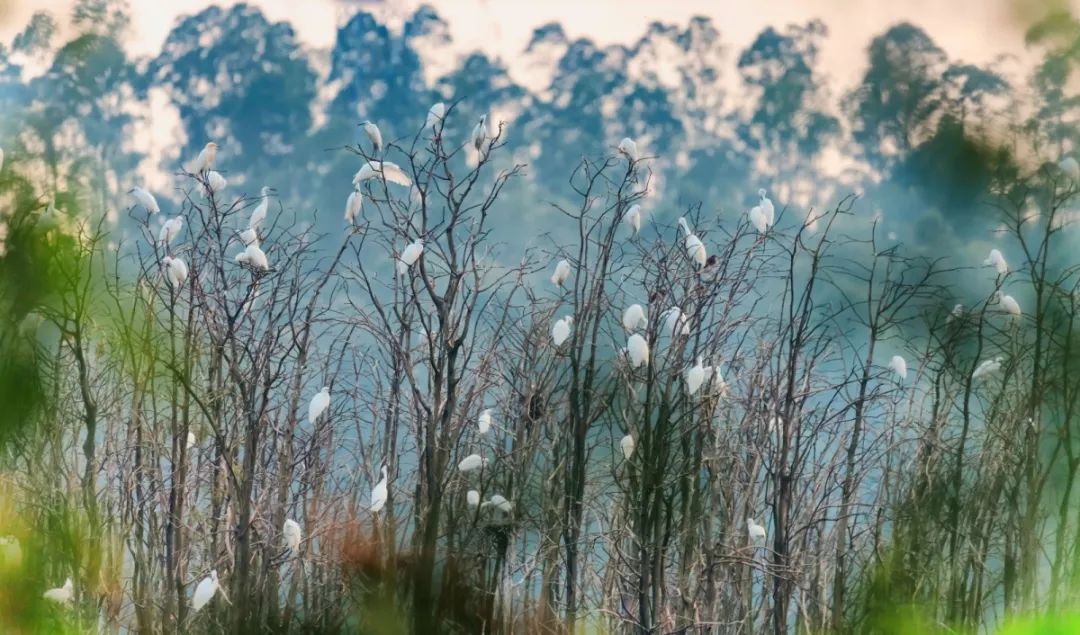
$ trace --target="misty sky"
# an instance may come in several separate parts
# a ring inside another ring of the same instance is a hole
[[[682,24],[695,14],[712,16],[728,44],[738,49],[747,45],[764,26],[806,21],[814,16],[823,19],[832,31],[823,48],[820,67],[841,85],[853,84],[866,58],[862,52],[871,37],[901,19],[919,24],[954,59],[985,64],[1004,54],[1018,56],[1020,66],[1026,65],[1022,26],[1031,20],[1022,7],[1047,6],[1037,0],[898,0],[894,1],[820,0],[815,1],[785,0],[752,3],[710,0],[542,0],[426,0],[449,22],[457,53],[479,49],[502,58],[519,81],[530,84],[523,68],[515,65],[515,56],[524,48],[534,27],[554,20],[562,24],[570,37],[587,36],[603,44],[631,42],[642,34],[649,23],[657,20]],[[314,48],[331,48],[338,26],[359,8],[374,12],[390,25],[414,12],[420,0],[303,0],[250,0],[274,20],[289,20],[305,43]],[[156,53],[178,15],[194,13],[211,4],[231,6],[235,1],[187,0],[130,0],[132,30],[127,45],[134,54]],[[36,10],[47,9],[65,20],[75,0],[0,0],[0,37],[7,43]]]

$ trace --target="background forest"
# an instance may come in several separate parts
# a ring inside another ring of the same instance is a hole
[[[1045,8],[1023,28],[1033,65],[1006,59],[986,68],[951,59],[913,22],[870,34],[861,81],[838,94],[817,57],[830,31],[819,21],[763,29],[745,50],[733,50],[713,19],[653,25],[634,43],[606,46],[567,37],[558,23],[537,28],[522,55],[543,83],[517,85],[501,63],[480,53],[451,56],[448,24],[429,6],[390,29],[364,10],[345,20],[330,51],[305,49],[288,23],[269,21],[256,5],[213,6],[178,21],[154,57],[127,54],[128,6],[109,0],[79,0],[70,16],[39,13],[0,52],[0,396],[0,630],[7,632],[275,633],[506,632],[927,633],[1037,629],[1041,619],[1068,629],[1080,592],[1080,419],[1077,230],[1080,23],[1063,9]],[[259,267],[241,233],[260,204],[269,205],[255,244],[269,264]],[[212,140],[220,182],[191,163]],[[364,200],[355,225],[341,219],[353,188]],[[158,214],[128,194],[137,185],[154,193]],[[377,123],[384,147],[375,148],[359,123]],[[768,197],[776,223],[756,223]],[[204,604],[196,588],[213,580],[216,592]],[[175,237],[160,232],[172,217],[183,218]],[[449,109],[433,122],[428,110],[439,101]]]

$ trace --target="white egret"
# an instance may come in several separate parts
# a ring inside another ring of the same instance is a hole
[[[1003,363],[1003,359],[1000,355],[989,360],[985,360],[978,365],[972,374],[972,379],[978,379],[997,372],[999,371]]]
[[[624,312],[622,318],[622,323],[626,331],[633,331],[638,328],[648,329],[648,321],[645,315],[644,308],[639,304],[631,304]]]
[[[206,144],[190,167],[190,173],[199,174],[213,167],[216,160],[216,156],[218,148],[217,143],[210,142]]]
[[[1062,159],[1059,163],[1059,167],[1066,175],[1070,179],[1075,182],[1080,180],[1080,165],[1075,158],[1069,156]]]
[[[358,186],[365,181],[382,176],[388,182],[407,187],[412,184],[411,180],[401,167],[394,163],[387,161],[370,161],[358,170],[353,179],[353,185]]]
[[[360,214],[363,200],[363,196],[360,190],[355,188],[350,194],[346,201],[344,213],[344,218],[347,224],[351,225],[355,224],[355,220]]]
[[[556,321],[552,329],[552,338],[555,345],[557,347],[562,345],[570,335],[573,320],[573,316],[567,316]]]
[[[766,214],[759,205],[750,209],[748,213],[748,218],[759,234],[764,234],[768,232],[769,226],[768,220]]]
[[[493,494],[489,500],[480,505],[481,509],[491,506],[500,511],[508,514],[512,512],[512,503],[503,496],[499,494]]]
[[[446,105],[442,102],[438,102],[431,107],[428,112],[425,125],[425,129],[428,129],[438,133],[441,128],[446,114]]]
[[[489,131],[486,122],[486,115],[482,115],[473,129],[471,138],[474,149],[479,152],[483,150],[484,146],[488,139],[489,135]]]
[[[269,199],[270,193],[275,191],[273,187],[263,186],[260,191],[260,200],[253,211],[249,219],[248,227],[257,230],[262,227],[267,217],[269,209]]]
[[[480,503],[480,493],[476,490],[469,490],[466,495],[466,499],[468,507],[478,507]]]
[[[236,262],[240,264],[246,264],[252,268],[259,271],[267,271],[269,268],[268,260],[265,253],[260,247],[257,242],[252,242],[246,246],[244,251],[237,255]]]
[[[193,432],[189,431],[187,434],[186,443],[186,449],[190,450],[192,448],[197,444],[197,438]]]
[[[618,151],[626,156],[631,163],[638,161],[638,151],[636,143],[633,139],[626,137],[621,140],[618,146]]]
[[[458,465],[459,472],[466,473],[478,470],[487,465],[488,460],[478,454],[471,454],[460,461]]]
[[[1006,274],[1008,271],[1007,263],[1000,250],[996,249],[992,249],[987,257],[983,262],[983,266],[994,266],[998,274]]]
[[[963,316],[964,312],[964,305],[959,303],[955,304],[948,318],[947,317],[947,322],[953,319],[957,319]]]
[[[64,604],[70,603],[74,596],[74,592],[72,579],[69,576],[62,587],[50,589],[43,593],[43,598],[57,603]]]
[[[400,256],[397,263],[397,270],[400,275],[405,275],[410,267],[419,259],[424,249],[424,243],[423,239],[418,239],[405,247]]]
[[[764,527],[756,523],[753,518],[747,518],[747,528],[749,537],[752,542],[757,545],[763,545],[766,540],[766,531]]]
[[[292,519],[285,519],[282,531],[285,544],[290,551],[295,553],[298,549],[302,540],[302,530],[298,522]]]
[[[695,395],[710,375],[713,370],[709,367],[705,367],[702,362],[702,358],[698,355],[695,365],[687,371],[685,379],[688,393],[691,396]]]
[[[370,508],[371,512],[376,513],[382,510],[388,498],[388,470],[385,464],[381,468],[382,479],[373,487],[371,495],[371,504]]]
[[[673,306],[664,312],[665,317],[664,330],[671,338],[680,335],[686,336],[690,334],[690,326],[687,318],[678,306]]]
[[[167,279],[171,287],[175,289],[181,287],[188,277],[188,267],[182,259],[165,256],[162,260],[162,264],[165,266]]]
[[[166,245],[171,243],[176,239],[183,227],[183,218],[180,216],[176,216],[165,221],[159,232],[158,241]]]
[[[309,404],[308,415],[309,423],[314,424],[328,407],[330,403],[329,387],[324,386],[311,400]]]
[[[623,221],[632,228],[634,233],[637,234],[640,230],[642,219],[641,208],[641,204],[634,204],[626,211],[623,217]]]
[[[628,434],[620,440],[620,446],[625,460],[630,460],[635,448],[635,441],[632,435]]]
[[[1002,308],[1006,312],[1013,318],[1017,318],[1021,316],[1022,312],[1019,303],[1011,295],[1003,294],[999,289],[994,295],[996,301]]]
[[[628,338],[627,345],[627,351],[632,367],[636,369],[643,365],[647,365],[649,360],[649,347],[647,341],[639,334],[635,333]]]
[[[477,422],[478,430],[481,435],[486,435],[490,430],[492,423],[492,409],[488,408],[483,410],[480,414]]]
[[[560,286],[567,280],[571,272],[571,266],[568,260],[562,259],[557,263],[554,271],[550,279],[553,284]]]
[[[128,191],[140,206],[141,205],[148,213],[160,213],[160,208],[154,196],[146,190],[140,187],[135,187]]]
[[[218,172],[211,169],[207,174],[207,184],[210,190],[217,193],[227,187],[227,181],[225,177]]]
[[[698,267],[702,267],[706,264],[707,256],[705,247],[701,240],[691,231],[685,217],[680,217],[678,222],[685,234],[685,248],[688,257],[696,262]]]
[[[898,377],[902,381],[907,379],[907,364],[905,358],[899,355],[894,355],[889,362],[889,367]]]
[[[216,570],[212,570],[209,575],[201,580],[197,586],[192,597],[192,607],[193,611],[197,612],[207,604],[215,595],[219,587],[218,576]]]
[[[258,242],[258,234],[256,230],[252,228],[248,228],[237,233],[242,243],[246,246]]]
[[[373,147],[374,153],[378,153],[382,150],[383,142],[381,132],[376,124],[370,121],[365,121],[358,124],[363,130]]]
[[[775,224],[775,209],[771,200],[766,195],[766,190],[763,188],[758,190],[759,200],[759,206],[764,214],[767,221],[767,225],[770,227]]]

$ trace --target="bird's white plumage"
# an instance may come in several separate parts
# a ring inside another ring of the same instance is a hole
[[[480,493],[476,490],[469,490],[466,495],[466,499],[468,507],[477,507],[480,503]]]
[[[482,115],[478,122],[473,129],[471,139],[474,149],[479,152],[483,150],[486,143],[489,137],[489,133],[486,121],[486,115]]]
[[[648,323],[644,309],[641,304],[631,304],[624,312],[622,318],[622,323],[626,331],[633,331],[639,328],[648,329]]]
[[[477,421],[478,430],[481,435],[486,435],[490,430],[492,423],[492,409],[488,408],[483,410],[480,414]]]
[[[381,132],[377,125],[370,121],[365,121],[360,124],[369,141],[371,142],[375,153],[377,153],[381,151],[383,144]]]
[[[216,157],[218,146],[213,142],[208,142],[191,165],[189,171],[195,174],[199,174],[212,168],[216,161]]]
[[[140,187],[135,187],[129,192],[139,205],[140,205],[150,213],[160,213],[160,208],[154,196],[148,191]]]
[[[670,337],[674,337],[678,335],[690,335],[690,330],[689,321],[678,306],[673,306],[664,312],[665,319],[664,324],[664,330]]]
[[[900,380],[905,380],[907,377],[907,364],[905,358],[899,355],[894,355],[889,362],[889,368],[897,375]]]
[[[288,549],[292,552],[296,552],[298,549],[302,540],[302,530],[298,522],[292,519],[285,519],[282,531],[284,541]]]
[[[756,523],[753,518],[747,518],[747,524],[748,536],[753,543],[760,545],[764,543],[766,539],[766,529],[761,525]]]
[[[1008,268],[1007,263],[1001,251],[995,248],[991,250],[987,258],[983,262],[983,266],[994,266],[998,274],[1004,274],[1008,272]]]
[[[434,132],[438,132],[441,128],[446,114],[446,105],[442,102],[438,102],[429,109],[426,120],[425,128]]]
[[[330,403],[330,399],[329,388],[324,386],[311,400],[309,404],[308,415],[309,423],[314,424],[328,407]]]
[[[216,570],[212,570],[210,574],[199,582],[192,597],[192,607],[193,611],[197,612],[207,604],[213,598],[217,591],[219,586],[218,576]]]
[[[487,459],[477,454],[472,454],[459,461],[458,468],[460,472],[466,473],[478,470],[487,464]]]
[[[512,503],[502,495],[498,494],[494,494],[490,498],[481,505],[481,509],[485,508],[490,506],[503,513],[512,513]]]
[[[381,469],[382,479],[372,488],[370,510],[374,513],[381,511],[384,507],[388,497],[388,470],[386,465],[383,465]]]
[[[627,341],[627,351],[632,367],[636,369],[643,365],[648,364],[649,358],[649,347],[647,341],[639,334],[635,333],[630,336]]]
[[[266,186],[262,186],[260,193],[260,200],[254,209],[249,219],[249,228],[259,230],[265,222],[269,209],[269,196],[272,189]]]
[[[632,138],[626,137],[621,140],[618,146],[618,151],[626,156],[630,162],[635,162],[638,158],[638,149],[636,143]]]
[[[387,182],[407,187],[413,184],[411,180],[401,167],[394,163],[387,161],[369,161],[363,165],[354,176],[353,181],[353,186],[358,186],[365,181],[377,178],[381,175]]]
[[[775,224],[775,209],[771,200],[766,195],[766,189],[758,189],[759,199],[759,203],[758,205],[761,209],[769,227]]]
[[[170,285],[175,289],[183,285],[188,276],[188,267],[182,259],[166,256],[162,259],[162,263],[165,267],[165,271],[166,277]]]
[[[257,242],[252,242],[246,246],[244,251],[237,258],[237,262],[245,264],[258,271],[265,271],[269,269],[268,258]]]
[[[1002,293],[1000,290],[995,292],[995,298],[1000,307],[1013,318],[1019,318],[1022,314],[1021,308],[1017,300],[1010,295]]]
[[[399,274],[404,275],[411,266],[419,259],[423,252],[424,248],[424,243],[423,239],[418,239],[404,248],[397,262],[397,269]]]
[[[704,367],[700,355],[696,360],[695,365],[688,370],[686,374],[686,379],[687,393],[691,396],[695,395],[704,383],[708,376],[705,365]]]
[[[640,230],[642,220],[641,205],[639,204],[634,204],[626,211],[623,217],[623,221],[632,228],[634,233],[637,234]]]
[[[158,238],[159,242],[166,244],[170,244],[176,239],[183,227],[183,218],[180,216],[176,216],[165,221],[160,229]]]
[[[628,434],[620,440],[620,447],[625,460],[629,460],[634,452],[635,446],[635,441],[632,435]]]
[[[748,211],[748,218],[759,234],[764,234],[768,232],[769,226],[767,216],[760,206],[755,206]]]
[[[217,171],[212,170],[207,173],[207,184],[210,190],[216,193],[226,188],[227,186],[227,179]]]
[[[556,321],[552,328],[552,336],[553,342],[557,347],[562,345],[570,335],[573,320],[572,316],[566,316]]]
[[[972,374],[972,379],[978,379],[995,373],[999,371],[1003,362],[1003,358],[998,356],[989,360],[985,360],[978,365]]]
[[[706,264],[707,258],[706,248],[697,235],[692,232],[685,218],[680,216],[678,222],[685,234],[685,247],[688,258],[694,261],[700,268]]]
[[[351,225],[355,224],[356,219],[360,214],[362,208],[363,196],[359,190],[354,189],[350,194],[346,201],[344,213],[344,218],[347,224]]]
[[[554,284],[561,287],[571,274],[571,266],[568,260],[562,258],[556,265],[553,273],[550,279],[553,285]]]
[[[195,434],[190,430],[187,434],[186,445],[186,449],[190,450],[192,448],[197,444],[197,438]]]
[[[47,590],[43,594],[43,598],[50,601],[62,604],[67,604],[73,599],[74,595],[73,583],[71,578],[67,578],[63,586]]]

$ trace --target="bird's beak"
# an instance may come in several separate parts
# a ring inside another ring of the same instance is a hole
[[[277,193],[278,190],[275,188],[270,186],[269,191],[276,193]]]

